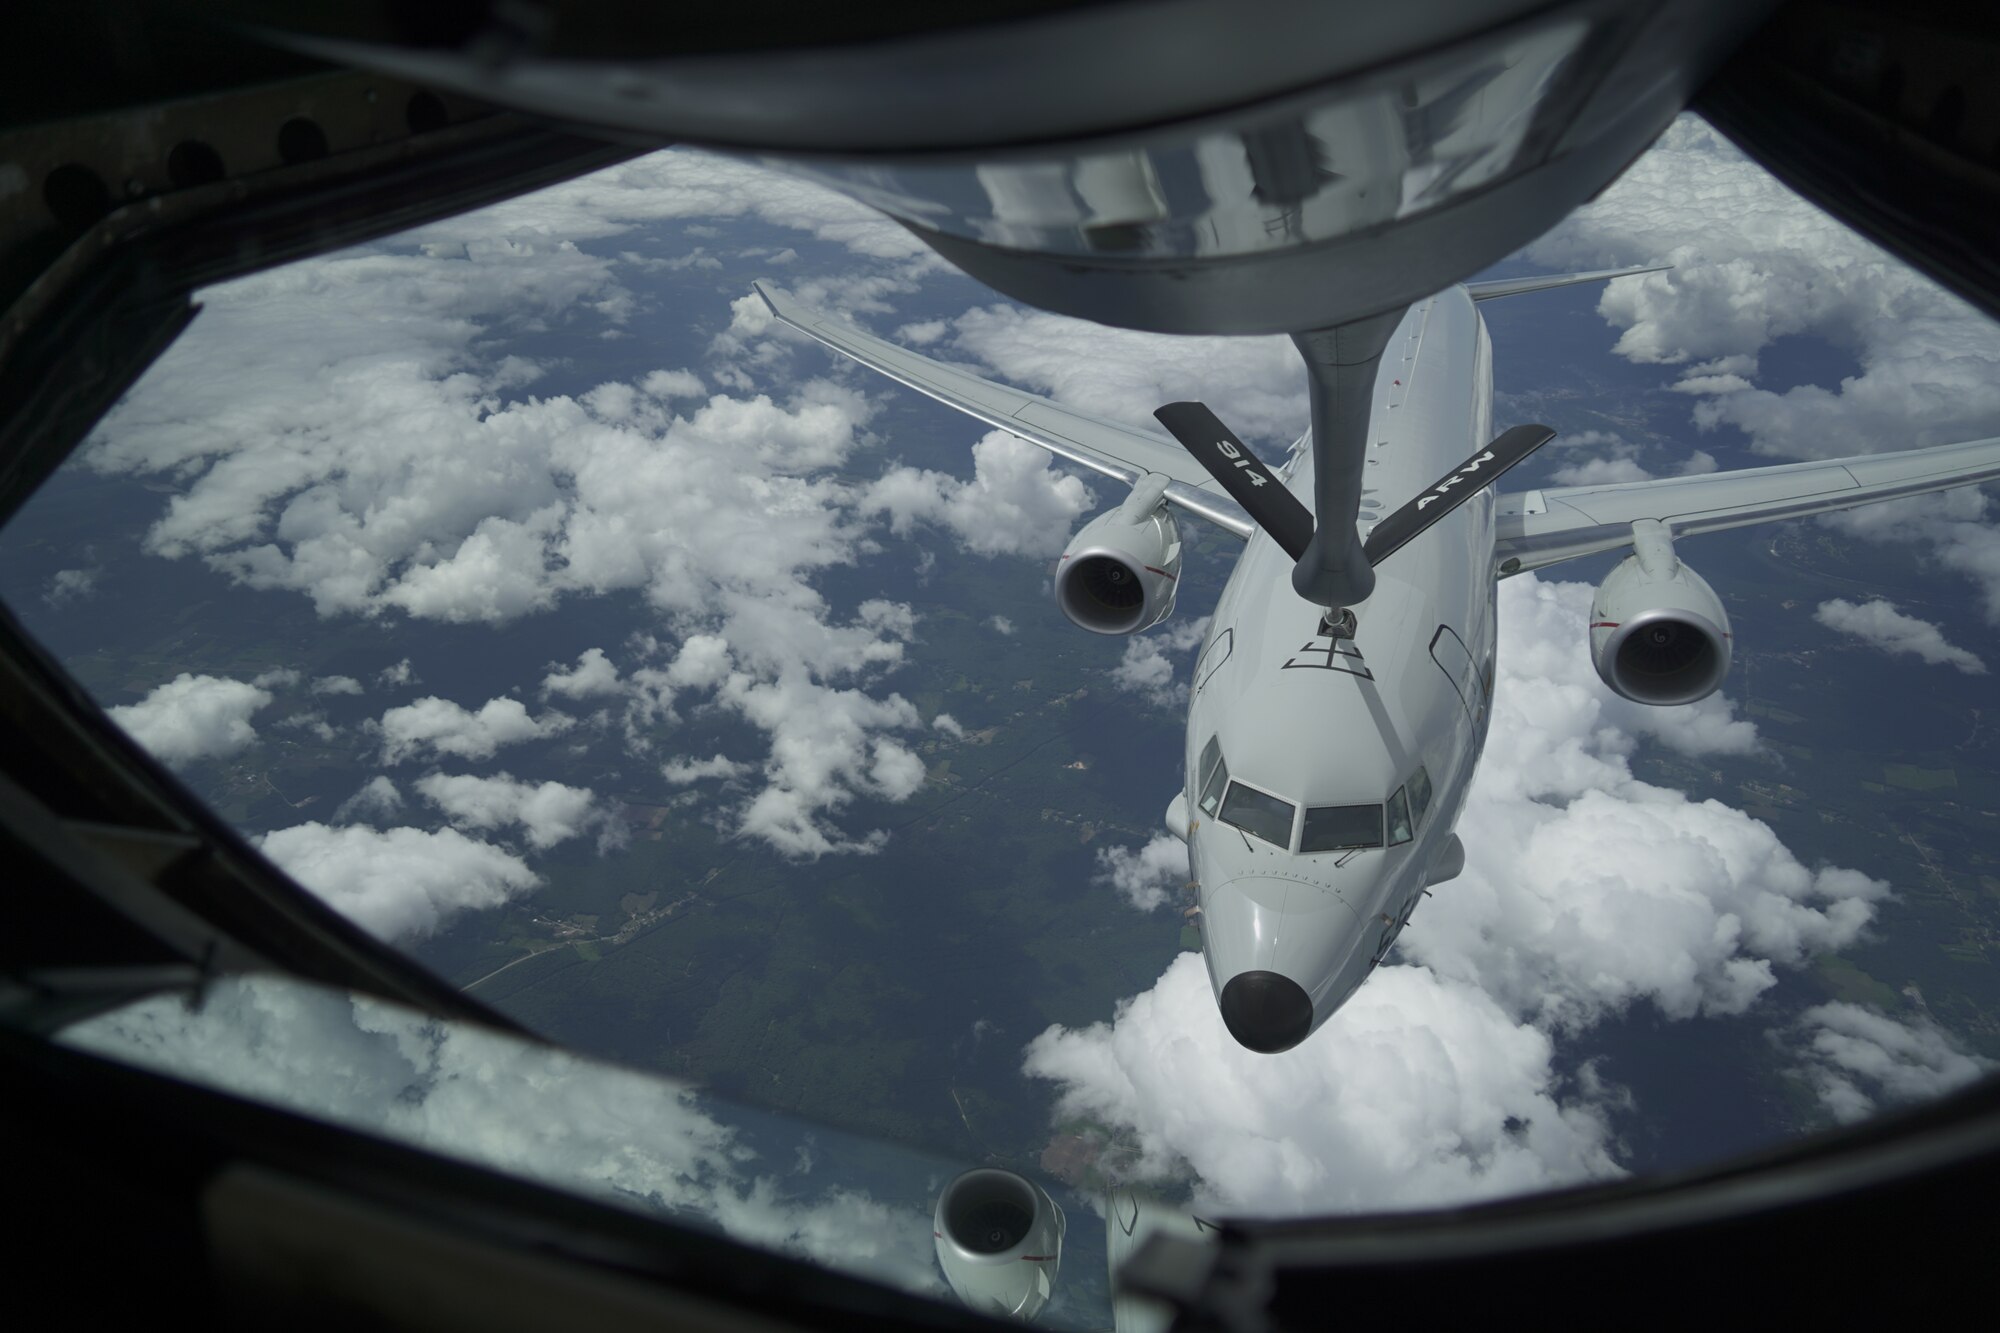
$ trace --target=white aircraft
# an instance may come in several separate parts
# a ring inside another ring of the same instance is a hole
[[[1720,687],[1732,657],[1729,621],[1715,592],[1675,554],[1676,537],[1810,515],[2000,477],[2000,440],[1679,478],[1495,495],[1491,480],[1553,435],[1546,427],[1517,427],[1493,439],[1490,342],[1477,301],[1647,269],[1457,285],[1406,310],[1371,361],[1299,340],[1314,375],[1314,424],[1274,475],[1200,404],[1172,404],[1156,414],[1180,442],[987,381],[869,335],[758,284],[775,316],[833,349],[958,409],[1132,489],[1123,503],[1086,523],[1063,553],[1054,590],[1070,620],[1094,633],[1131,634],[1160,623],[1172,610],[1182,556],[1176,514],[1194,514],[1247,540],[1214,615],[1192,678],[1183,788],[1167,808],[1166,827],[1186,841],[1199,898],[1204,958],[1227,1030],[1245,1047],[1270,1054],[1298,1045],[1333,1014],[1381,962],[1426,890],[1461,872],[1466,854],[1454,830],[1487,733],[1495,664],[1497,579],[1589,554],[1632,548],[1597,590],[1588,632],[1597,673],[1618,694],[1652,706],[1694,702]]]

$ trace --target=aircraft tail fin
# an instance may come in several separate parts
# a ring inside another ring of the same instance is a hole
[[[1668,270],[1674,266],[1669,264],[1563,274],[1537,275],[1528,277],[1465,283],[1465,288],[1474,301],[1481,301],[1583,283],[1605,281],[1621,277]]]

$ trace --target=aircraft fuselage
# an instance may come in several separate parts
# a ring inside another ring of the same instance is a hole
[[[1487,734],[1495,651],[1494,498],[1490,490],[1463,504],[1384,563],[1350,642],[1318,635],[1320,610],[1293,593],[1290,558],[1261,530],[1251,537],[1220,599],[1193,677],[1186,744],[1186,808],[1191,870],[1198,887],[1204,955],[1226,1024],[1251,1049],[1282,1051],[1304,1039],[1348,999],[1385,955],[1430,881],[1454,872],[1462,856],[1452,832]],[[1360,531],[1416,495],[1492,438],[1490,342],[1474,302],[1457,287],[1412,307],[1382,357],[1371,414]],[[1307,504],[1313,497],[1311,449],[1297,446],[1280,479]],[[1218,784],[1203,756],[1218,752],[1228,777]]]

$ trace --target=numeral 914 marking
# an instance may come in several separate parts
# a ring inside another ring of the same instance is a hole
[[[1248,481],[1254,487],[1260,487],[1266,483],[1268,479],[1261,470],[1254,467],[1251,459],[1245,456],[1228,440],[1218,440],[1215,445],[1225,457],[1233,461],[1236,467],[1243,470]]]

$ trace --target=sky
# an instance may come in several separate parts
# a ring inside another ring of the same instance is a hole
[[[212,288],[198,321],[92,435],[80,464],[164,491],[141,540],[148,558],[197,562],[243,588],[302,601],[332,626],[517,625],[590,599],[639,598],[644,622],[598,641],[554,644],[544,669],[489,697],[445,698],[424,685],[424,662],[389,650],[367,675],[171,673],[110,704],[119,724],[171,765],[225,757],[284,727],[341,739],[373,772],[337,811],[258,833],[264,852],[370,931],[405,942],[537,890],[551,847],[617,844],[608,798],[525,765],[537,742],[599,746],[693,794],[725,833],[798,863],[871,855],[892,835],[869,813],[910,799],[926,775],[915,745],[958,724],[925,717],[897,685],[925,630],[907,602],[831,592],[843,571],[946,544],[1007,580],[1038,581],[1075,526],[1117,497],[1011,437],[965,422],[956,467],[910,464],[878,427],[895,386],[855,372],[772,322],[750,292],[686,312],[659,307],[657,276],[750,260],[806,301],[1081,409],[1143,423],[1160,401],[1199,396],[1254,444],[1289,443],[1306,420],[1304,376],[1286,340],[1169,338],[1107,329],[1009,304],[952,273],[899,226],[823,189],[733,161],[674,150],[408,235]],[[1672,1021],[1756,1013],[1780,974],[1863,938],[1893,886],[1790,846],[1744,811],[1640,779],[1632,761],[1647,746],[1694,758],[1757,753],[1759,732],[1724,691],[1693,706],[1648,710],[1606,691],[1586,658],[1589,586],[1555,572],[1505,581],[1493,734],[1461,828],[1468,868],[1368,984],[1314,1039],[1281,1056],[1255,1056],[1226,1037],[1198,956],[1188,953],[1098,1021],[1034,1034],[1019,1059],[1058,1107],[1122,1130],[1134,1179],[1188,1183],[1207,1206],[1265,1213],[1417,1207],[1618,1175],[1632,1093],[1561,1050],[1634,1009]],[[1944,443],[2000,433],[2000,333],[1962,304],[1815,212],[1688,117],[1612,187],[1518,257],[1539,271],[1672,263],[1672,270],[1608,283],[1598,304],[1605,346],[1686,399],[1676,438],[1598,430],[1561,441],[1558,481],[1620,480],[1713,469],[1724,440],[1774,462]],[[1978,489],[1880,506],[1825,522],[1842,540],[1915,549],[1933,562],[1951,617],[1939,624],[1874,597],[1817,604],[1806,627],[1904,672],[1984,673],[1976,646],[2000,620],[2000,529]],[[1958,1086],[1985,1065],[1934,1023],[1834,1002],[1772,1029],[1773,1050],[1833,1120]],[[1103,679],[1176,727],[1201,622],[1186,616],[1129,641]],[[1167,836],[1102,850],[1088,892],[1116,895],[1136,912],[1173,910],[1185,854]],[[1853,362],[1837,385],[1785,384],[1765,367],[1803,336]],[[618,377],[532,354],[536,335],[555,328],[600,339]],[[40,594],[50,612],[87,612],[102,571],[82,563],[53,574]],[[728,753],[675,748],[682,723],[703,716],[735,719],[755,741]],[[643,330],[666,318],[702,328],[700,354],[651,364]],[[1171,792],[1144,797],[1149,824]]]

